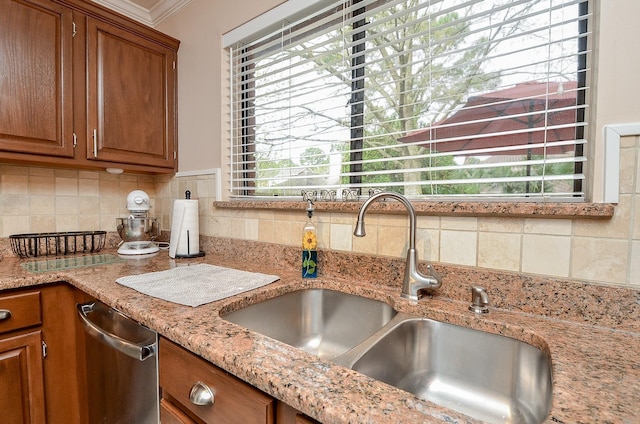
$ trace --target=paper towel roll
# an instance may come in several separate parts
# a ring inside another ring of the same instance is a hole
[[[199,229],[198,200],[179,199],[174,201],[169,250],[169,255],[171,258],[180,257],[194,257],[200,255],[199,242]]]

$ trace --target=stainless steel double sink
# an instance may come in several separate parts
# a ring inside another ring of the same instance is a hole
[[[303,289],[251,305],[224,315],[224,319],[366,375],[411,393],[423,399],[490,423],[542,423],[550,412],[552,399],[552,379],[551,358],[547,353],[522,341],[494,334],[397,312],[389,305],[383,302],[327,289]]]

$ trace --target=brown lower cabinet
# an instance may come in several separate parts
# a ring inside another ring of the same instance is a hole
[[[0,408],[2,412],[4,422],[11,423],[45,423],[45,404],[42,355],[41,351],[42,335],[40,330],[3,337],[0,337]]]
[[[78,360],[82,354],[78,341],[80,329],[75,318],[75,303],[87,296],[65,283],[59,283],[45,286],[0,292],[0,409],[3,423],[20,424],[35,423],[84,423],[82,399],[82,370]]]
[[[161,421],[180,423],[254,423],[273,424],[275,420],[275,403],[274,399],[174,343],[161,337],[160,341],[159,372],[162,395],[161,410]],[[190,393],[198,388],[202,390],[210,390],[213,396],[209,403],[197,406],[190,398]]]

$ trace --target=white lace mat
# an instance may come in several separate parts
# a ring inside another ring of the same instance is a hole
[[[279,276],[262,274],[205,264],[197,264],[188,266],[179,266],[169,270],[122,277],[116,280],[119,284],[132,288],[144,294],[172,302],[194,307],[228,297],[266,285],[278,280]]]

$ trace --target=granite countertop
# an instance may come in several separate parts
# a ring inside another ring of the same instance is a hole
[[[349,278],[328,276],[310,280],[302,280],[297,269],[277,261],[258,269],[256,261],[234,259],[235,254],[211,254],[199,259],[170,260],[164,251],[152,258],[128,260],[114,264],[40,273],[27,272],[20,264],[26,261],[6,256],[0,262],[0,291],[60,281],[65,281],[117,309],[259,389],[324,423],[396,423],[479,422],[466,416],[422,400],[408,393],[261,335],[251,332],[220,318],[220,314],[283,293],[306,287],[336,289],[390,302],[397,310],[516,338],[549,351],[552,358],[554,378],[553,406],[546,422],[565,423],[636,423],[640,412],[640,333],[638,295],[636,291],[582,286],[585,293],[595,292],[588,301],[599,296],[599,303],[610,303],[608,310],[597,307],[592,315],[579,311],[559,318],[526,310],[524,306],[515,308],[492,307],[490,314],[474,315],[467,310],[468,302],[451,297],[437,296],[423,298],[416,304],[400,298],[400,287],[375,285]],[[150,297],[116,283],[118,277],[162,270],[201,262],[245,270],[280,275],[280,280],[265,287],[197,307],[184,306]],[[498,306],[504,304],[510,295],[496,283],[488,289],[490,296],[494,295]],[[551,284],[554,293],[541,297],[532,288],[532,303],[536,304],[536,296],[548,299],[564,295]],[[446,270],[443,286],[458,279],[453,271]],[[573,299],[566,300],[574,305],[563,305],[573,311],[584,307]],[[625,309],[617,320],[613,310]],[[531,287],[542,284],[530,281],[524,284]],[[448,294],[457,290],[450,287]]]

